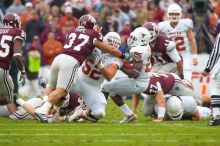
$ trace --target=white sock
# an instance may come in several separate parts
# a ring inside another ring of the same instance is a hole
[[[220,115],[220,108],[219,107],[216,107],[212,108],[213,119],[214,118],[218,115]]]
[[[44,97],[43,95],[43,101],[47,101],[48,97],[46,94]]]
[[[120,106],[121,111],[126,115],[130,115],[134,113],[130,110],[130,109],[127,104],[122,104],[124,105]]]
[[[54,109],[57,111],[55,112],[59,112],[60,108],[60,106],[56,106],[55,104]]]
[[[36,112],[44,114],[48,114],[49,110],[52,106],[52,104],[46,101],[42,106],[43,107],[38,108],[36,111]]]
[[[17,100],[16,98],[16,103],[23,107],[23,106],[25,103],[25,101],[23,99],[19,98]]]

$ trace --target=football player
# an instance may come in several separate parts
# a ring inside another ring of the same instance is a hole
[[[128,46],[132,47],[130,50],[131,59],[128,60],[130,61],[124,61],[123,65],[121,69],[125,73],[129,72],[130,73],[128,77],[122,78],[118,78],[112,81],[103,84],[102,89],[103,87],[103,91],[109,93],[109,95],[113,100],[120,108],[125,115],[124,119],[119,123],[128,123],[133,121],[136,120],[137,116],[132,112],[124,101],[123,101],[121,96],[128,96],[134,94],[142,93],[146,88],[148,84],[151,73],[149,69],[150,65],[149,60],[150,60],[151,50],[149,46],[150,38],[151,37],[150,33],[146,28],[142,27],[138,27],[131,33],[127,41],[128,45]]]
[[[34,98],[32,98],[26,101],[20,98],[16,98],[15,102],[17,105],[16,111],[12,113],[9,112],[6,106],[0,106],[0,117],[7,117],[11,119],[15,119],[20,120],[24,119],[27,120],[32,120],[36,119],[35,116],[35,109],[36,109],[42,106],[42,105],[46,99]],[[69,113],[75,110],[75,108],[79,106],[80,105],[84,105],[82,98],[77,94],[72,92],[70,93],[69,93],[64,97],[63,98],[64,101],[62,102],[61,109],[58,111],[57,111],[53,108],[50,109],[50,118],[47,119],[49,119],[51,123],[58,122],[58,121],[66,118]],[[54,117],[57,113],[58,117]],[[57,118],[59,119],[54,119]]]
[[[142,26],[148,29],[151,34],[151,39],[149,44],[151,48],[152,54],[151,58],[152,68],[151,72],[170,73],[175,73],[180,76],[181,80],[182,79],[184,78],[183,71],[183,66],[182,61],[176,49],[176,47],[175,42],[171,41],[168,37],[162,34],[159,34],[159,30],[158,25],[152,22],[147,22]],[[132,95],[132,108],[133,112],[136,112],[137,107],[140,95],[136,94],[137,95]]]
[[[147,113],[148,109],[150,109],[152,108],[148,105],[150,104],[146,105],[144,104],[148,102],[155,103],[157,103],[158,107],[158,121],[162,121],[164,117],[166,109],[165,106],[165,94],[173,95],[178,96],[190,96],[194,98],[196,104],[198,105],[202,105],[203,101],[204,102],[210,103],[210,98],[207,98],[201,97],[195,93],[189,83],[182,81],[176,74],[170,73],[153,73],[150,79],[147,89],[142,93],[149,95],[149,97],[144,99],[143,111]]]
[[[22,30],[21,29],[21,23],[20,18],[17,14],[11,13],[12,14],[8,14],[4,17],[3,22],[4,26],[0,28],[0,38],[1,42],[0,47],[0,90],[1,88],[0,96],[1,96],[0,100],[0,104],[3,105],[7,104],[8,109],[10,113],[12,113],[16,111],[16,106],[13,102],[14,94],[13,92],[14,88],[13,82],[11,77],[9,74],[10,65],[13,58],[15,61],[16,65],[20,71],[20,81],[21,85],[25,85],[26,75],[22,57],[21,50],[24,41],[25,41],[26,37],[26,33]]]
[[[63,97],[67,94],[71,86],[75,83],[77,75],[78,68],[89,55],[91,55],[95,47],[96,47],[104,52],[112,54],[118,57],[124,57],[124,55],[117,49],[102,42],[102,38],[101,34],[96,31],[96,19],[89,15],[84,15],[79,18],[79,26],[70,30],[67,34],[66,40],[63,53],[57,56],[54,60],[51,66],[51,73],[48,86],[45,92],[45,96],[48,96],[48,100],[44,103],[42,107],[38,108],[35,113],[38,119],[42,122],[48,123],[47,116],[50,108],[54,105],[58,103],[61,99]]]
[[[176,48],[180,55],[183,61],[184,79],[192,83],[192,64],[195,65],[199,64],[198,63],[197,54],[197,45],[194,37],[193,28],[193,24],[192,20],[188,19],[181,19],[182,15],[182,11],[181,7],[177,4],[173,4],[168,7],[167,13],[168,21],[165,21],[158,23],[160,32],[166,35],[173,40],[176,44]],[[190,52],[192,49],[192,56]]]
[[[100,119],[105,116],[106,99],[102,92],[101,91],[101,85],[104,81],[106,79],[109,81],[114,77],[118,69],[122,66],[122,62],[121,59],[117,58],[112,55],[108,53],[101,52],[100,50],[95,49],[93,53],[94,58],[87,58],[79,69],[78,77],[75,85],[71,87],[70,91],[72,91],[76,92],[83,97],[83,99],[88,107],[90,108],[85,110],[84,111],[82,107],[78,107],[72,116],[69,117],[69,122],[75,121],[82,117],[92,121],[96,122]],[[118,48],[121,44],[121,40],[119,34],[115,32],[111,32],[107,33],[103,40],[103,42],[116,48]]]
[[[165,120],[179,120],[188,119],[197,120],[206,119],[210,117],[211,115],[211,111],[209,108],[200,106],[197,106],[195,101],[192,96],[166,96],[165,101],[166,113],[164,119]],[[144,104],[146,107],[142,109],[143,114],[146,116],[150,116],[154,117],[161,113],[158,113],[158,109],[159,107],[157,103],[152,101],[150,98],[150,96],[146,96],[144,102]]]

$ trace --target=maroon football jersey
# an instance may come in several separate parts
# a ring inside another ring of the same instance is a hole
[[[167,46],[169,42],[170,41],[172,41],[169,38],[162,34],[158,34],[160,35],[156,38],[155,42],[156,41],[155,45],[154,46],[153,48],[151,45],[150,45],[152,48],[152,59],[153,63],[152,61],[153,64],[157,62],[160,63],[173,62],[171,58],[170,58],[166,52],[167,52]]]
[[[153,73],[151,77],[150,76],[150,81],[148,87],[144,93],[148,95],[153,95],[158,91],[157,82],[159,82],[164,93],[165,94],[169,93],[172,88],[173,87],[175,83],[175,79],[173,75],[169,73]]]
[[[69,102],[65,107],[61,107],[59,113],[62,117],[63,116],[69,113],[75,109],[76,107],[80,105],[79,100],[79,99],[82,100],[82,96],[81,98],[78,94],[74,93],[69,93],[70,95]]]
[[[69,55],[73,57],[77,60],[78,60],[81,65],[86,58],[86,57],[92,54],[93,50],[95,47],[93,43],[94,41],[94,39],[102,40],[102,35],[94,30],[90,29],[78,28],[72,28],[67,35],[66,40],[66,42],[64,46],[64,54],[65,54]]]
[[[10,68],[10,64],[14,53],[13,48],[14,43],[13,43],[15,39],[19,39],[23,41],[25,41],[26,37],[26,33],[22,30],[18,28],[10,28],[2,27],[4,28],[0,28],[0,68],[5,69],[3,70],[8,70]]]

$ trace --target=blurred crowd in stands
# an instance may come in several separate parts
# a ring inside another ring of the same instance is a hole
[[[2,20],[3,16],[8,13],[16,13],[20,15],[22,22],[22,29],[27,33],[27,38],[23,49],[23,53],[25,57],[27,76],[30,81],[29,86],[25,91],[35,91],[34,95],[39,96],[41,95],[39,88],[35,86],[38,81],[38,77],[48,78],[50,73],[50,65],[57,54],[58,55],[62,51],[66,32],[72,27],[77,27],[79,17],[85,14],[89,14],[95,17],[100,27],[102,27],[101,31],[103,35],[110,31],[115,31],[119,33],[123,42],[119,50],[125,51],[127,47],[126,43],[126,39],[132,30],[137,27],[142,25],[145,21],[160,22],[166,19],[166,8],[172,3],[177,3],[182,7],[183,13],[183,17],[192,19],[194,21],[196,36],[198,40],[202,40],[203,44],[199,45],[199,52],[210,52],[211,46],[215,36],[220,32],[220,0],[140,0],[12,0],[2,0],[0,3],[0,19]],[[15,68],[11,73],[16,74]],[[15,86],[15,92],[19,91]]]

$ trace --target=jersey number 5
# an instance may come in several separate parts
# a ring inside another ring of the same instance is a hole
[[[5,57],[9,54],[10,50],[10,47],[8,43],[6,42],[8,41],[12,41],[12,36],[4,35],[3,35],[1,39],[1,43],[0,46],[1,44],[0,51],[0,57]]]
[[[81,43],[77,44],[79,45],[74,46],[74,48],[73,49],[77,51],[80,51],[81,50],[81,46],[82,48],[87,42],[88,44],[89,38],[89,36],[84,34],[80,34],[78,37],[75,33],[71,33],[68,38],[69,42],[68,43],[64,45],[64,49],[68,49],[68,48],[72,47],[73,44],[75,40],[80,40]],[[84,41],[81,41],[82,40]]]

